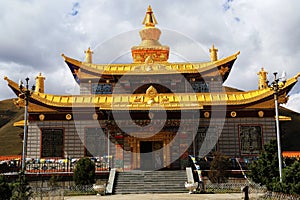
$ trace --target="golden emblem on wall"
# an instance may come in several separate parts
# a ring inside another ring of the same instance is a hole
[[[258,116],[262,118],[264,116],[264,112],[263,111],[259,111],[258,114]]]
[[[155,102],[154,99],[157,95],[157,91],[152,85],[146,90],[146,94],[149,99],[147,102],[149,104],[151,104]]]
[[[71,120],[72,119],[72,115],[71,114],[67,114],[66,117],[67,120]]]
[[[98,119],[98,114],[96,113],[95,112],[92,116],[93,119],[96,120]]]
[[[230,113],[231,117],[236,117],[237,115],[238,114],[234,111],[233,111]]]
[[[204,112],[204,116],[205,118],[209,118],[210,117],[210,113],[208,112]]]
[[[39,116],[40,121],[44,121],[45,117],[45,115],[41,114]]]

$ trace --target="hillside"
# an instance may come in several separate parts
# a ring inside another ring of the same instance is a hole
[[[19,127],[15,127],[14,128],[13,123],[21,120],[24,119],[24,109],[18,108],[14,105],[13,100],[14,99],[10,99],[6,100],[0,101],[0,155],[18,155],[22,153],[22,141],[19,135],[23,133],[23,129]]]

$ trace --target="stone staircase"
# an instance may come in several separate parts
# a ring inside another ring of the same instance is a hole
[[[184,184],[187,180],[186,173],[184,170],[164,171],[144,171],[134,170],[136,171],[122,172],[118,172],[115,179],[114,190],[114,194],[127,194],[150,193],[174,193],[187,192],[187,189],[185,189]]]

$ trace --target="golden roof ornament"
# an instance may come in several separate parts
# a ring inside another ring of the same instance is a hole
[[[267,80],[267,76],[268,72],[265,71],[263,67],[261,69],[257,74],[259,77],[259,81],[258,85],[259,83],[258,89],[264,89],[268,87]]]
[[[147,102],[147,104],[151,104],[156,102],[155,101],[154,98],[158,95],[157,90],[152,85],[146,90],[146,94],[149,99]]]
[[[35,81],[36,79],[36,83],[35,92],[40,93],[44,93],[44,85],[45,77],[41,74],[43,73],[39,73],[37,77],[36,75]]]
[[[217,55],[218,50],[219,49],[215,48],[214,44],[212,44],[212,48],[210,49],[209,49],[211,61],[214,62],[212,61],[217,61],[218,60],[218,56]]]
[[[156,28],[157,21],[153,13],[151,6],[148,6],[148,8],[142,24],[145,25],[140,31],[139,33],[142,41],[139,46],[135,46],[131,49],[134,62],[135,63],[141,63],[145,62],[146,58],[150,56],[153,60],[153,62],[165,62],[168,60],[169,54],[169,48],[168,46],[164,46],[160,44],[159,40],[161,33],[160,29]]]
[[[146,14],[142,23],[143,25],[144,23],[145,27],[155,27],[155,24],[158,24],[156,19],[153,13],[151,6],[149,4]]]
[[[88,49],[85,51],[83,52],[86,54],[85,58],[85,62],[88,63],[92,63],[92,56],[93,52],[90,48],[89,46]]]

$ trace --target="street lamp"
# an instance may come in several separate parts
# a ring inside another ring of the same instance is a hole
[[[284,76],[281,77],[281,78],[277,78],[277,72],[274,72],[274,81],[271,83],[270,88],[274,91],[275,109],[276,128],[276,132],[278,151],[278,156],[279,168],[279,172],[280,182],[282,182],[282,160],[281,149],[280,136],[279,121],[278,104],[278,96],[280,89],[284,86],[286,81]],[[279,80],[281,79],[282,82],[279,83]]]
[[[27,141],[27,137],[28,129],[27,125],[28,117],[28,105],[29,99],[31,95],[35,89],[35,87],[33,84],[32,89],[33,90],[29,90],[29,86],[28,84],[29,80],[28,76],[25,80],[26,81],[26,85],[24,88],[23,83],[20,79],[19,83],[19,87],[20,91],[19,97],[25,100],[25,105],[24,122],[24,130],[23,141],[22,158],[22,164],[21,168],[22,172],[25,172],[25,160]]]

